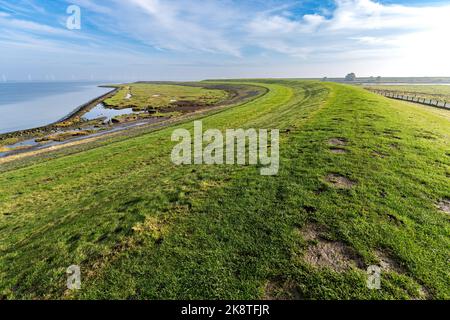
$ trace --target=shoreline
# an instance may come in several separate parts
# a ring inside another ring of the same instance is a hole
[[[79,106],[73,110],[68,114],[62,118],[56,121],[43,126],[27,129],[14,131],[0,134],[0,141],[5,140],[11,138],[25,138],[32,135],[39,134],[43,134],[50,133],[54,130],[59,129],[58,125],[67,121],[73,120],[81,114],[88,111],[104,100],[114,95],[119,89],[118,87],[110,86],[97,86],[104,88],[111,88],[112,90],[102,95],[90,100],[86,103]]]
[[[5,152],[0,152],[0,163],[4,163],[12,161],[16,159],[48,152],[75,145],[87,143],[98,140],[104,137],[117,135],[135,129],[144,128],[157,130],[171,125],[180,123],[220,112],[234,106],[251,101],[265,95],[268,92],[266,88],[253,84],[249,85],[241,84],[226,85],[214,83],[204,83],[203,85],[217,88],[220,87],[231,94],[228,99],[212,107],[199,109],[174,118],[166,117],[152,118],[116,124],[94,133],[87,135],[76,137],[62,141],[54,141],[41,145],[39,144],[21,149],[12,150]],[[30,139],[36,138],[35,134],[51,133],[51,131],[60,128],[55,126],[60,122],[55,122],[54,124],[40,128],[26,130],[26,135],[17,136],[18,132],[14,132],[12,138],[19,138],[23,141]],[[115,89],[77,108],[70,117],[70,119],[75,118],[79,113],[87,111],[119,90],[120,88],[111,87]],[[69,131],[79,126],[76,125],[64,128]],[[0,135],[0,141],[5,138]],[[44,128],[48,132],[42,131]]]
[[[72,120],[72,119],[77,117],[87,112],[98,104],[109,98],[115,94],[116,94],[120,87],[112,86],[99,86],[97,87],[104,88],[111,88],[112,90],[98,97],[93,99],[82,105],[76,108],[66,116],[51,124],[49,125],[56,125],[63,122]]]

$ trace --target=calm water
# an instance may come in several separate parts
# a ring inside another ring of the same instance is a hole
[[[105,107],[102,102],[100,103],[90,111],[83,115],[83,118],[87,120],[91,120],[99,118],[104,118],[106,122],[114,117],[122,115],[130,114],[134,113],[132,108],[129,108],[118,110],[106,108]]]
[[[3,133],[33,128],[46,125],[55,122],[67,115],[77,107],[113,89],[108,88],[98,88],[99,83],[85,82],[51,82],[45,83],[43,82],[29,83],[0,83],[0,133]]]

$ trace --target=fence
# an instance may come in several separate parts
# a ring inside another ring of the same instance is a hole
[[[373,89],[368,89],[371,91],[389,98],[417,103],[441,108],[450,109],[450,102],[432,99],[428,99],[420,97],[404,95],[397,92]]]

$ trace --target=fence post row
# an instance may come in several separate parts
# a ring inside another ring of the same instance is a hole
[[[370,90],[369,88],[369,90],[386,97],[390,98],[397,99],[419,103],[427,105],[445,108],[450,109],[450,102],[437,100],[421,98],[416,96],[409,96],[401,95],[398,93],[389,91],[385,91],[374,89]]]

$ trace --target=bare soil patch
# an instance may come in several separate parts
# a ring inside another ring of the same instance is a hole
[[[328,175],[327,175],[325,180],[336,188],[341,189],[349,189],[356,185],[356,182],[351,180],[348,178],[339,174],[330,174]]]
[[[264,291],[265,291],[264,295],[263,300],[301,300],[302,296],[297,289],[295,284],[289,281],[284,282],[280,280],[272,280],[267,283]]]
[[[391,254],[386,251],[380,250],[376,251],[376,255],[379,260],[379,265],[384,272],[395,272],[400,274],[405,272],[404,268],[393,258]]]
[[[361,263],[357,261],[356,257],[352,251],[344,244],[340,242],[334,242],[322,240],[313,246],[309,246],[307,251],[304,257],[305,261],[311,265],[318,267],[327,267],[332,269],[337,272],[345,271],[349,269],[353,266],[359,267]]]
[[[330,148],[330,152],[334,153],[335,154],[345,154],[349,152],[345,149],[339,148]]]
[[[437,205],[438,209],[446,213],[450,214],[450,199],[442,199]]]
[[[326,240],[322,236],[324,233],[324,228],[313,224],[309,224],[300,231],[301,235],[306,241],[310,242],[304,256],[304,261],[315,267],[321,268],[324,267],[330,268],[337,272],[342,272],[355,267],[362,268],[364,264],[352,249],[342,242]]]
[[[172,103],[172,106],[166,108],[162,108],[157,110],[155,108],[155,112],[158,111],[162,113],[165,113],[172,112],[176,111],[184,113],[189,113],[197,111],[212,106],[211,104],[207,104],[201,103],[197,101],[189,101],[181,100]]]
[[[331,138],[328,142],[330,145],[335,146],[343,146],[347,145],[348,142],[347,139],[343,138]]]
[[[309,224],[308,224],[300,230],[299,231],[300,235],[302,236],[304,240],[309,241],[319,239],[321,234],[323,234],[326,232],[325,228],[321,226],[316,224],[311,223]]]

